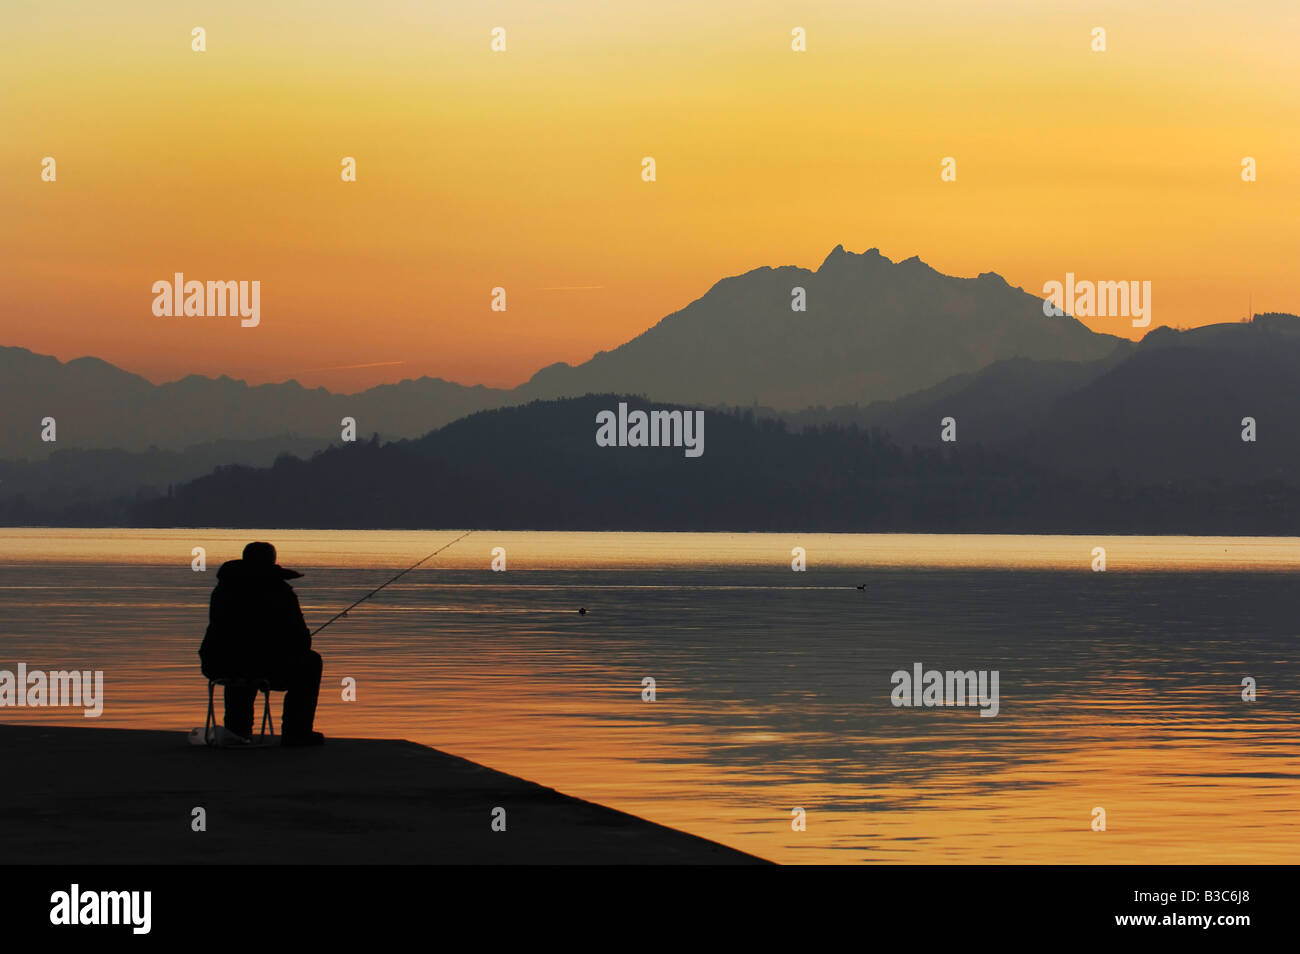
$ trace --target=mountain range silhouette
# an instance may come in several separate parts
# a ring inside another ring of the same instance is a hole
[[[790,524],[831,529],[1002,528],[1150,529],[1153,521],[1188,533],[1191,506],[1218,508],[1197,518],[1264,532],[1287,521],[1300,443],[1292,438],[1300,413],[1300,317],[1279,314],[1185,331],[1157,327],[1139,343],[1091,331],[1072,317],[1044,317],[1041,300],[987,272],[972,280],[941,275],[915,257],[894,264],[874,249],[856,256],[837,246],[817,270],[763,267],[717,283],[705,295],[622,346],[577,366],[551,365],[514,390],[468,387],[429,377],[343,396],[290,383],[252,387],[231,379],[191,376],[159,387],[94,358],[61,362],[16,348],[0,349],[0,394],[9,409],[0,432],[0,520],[8,522],[258,525],[257,508],[274,499],[275,526],[471,526],[455,515],[480,513],[485,526],[760,529]],[[593,414],[622,400],[641,407],[690,406],[712,408],[705,457],[688,462],[669,449],[595,447]],[[338,420],[347,414],[376,439],[302,458],[338,442]],[[1225,487],[1269,487],[1254,510],[1225,502]],[[39,443],[39,419],[49,413],[59,418],[59,451]],[[1161,487],[1187,497],[1175,510],[1151,504]],[[660,513],[650,501],[662,498],[710,502]],[[957,443],[940,443],[940,420],[956,419]],[[620,487],[636,501],[603,498],[592,487]],[[1257,441],[1240,440],[1244,417],[1257,421]],[[795,287],[804,289],[807,312],[791,311]],[[900,510],[855,499],[891,495]],[[780,499],[812,500],[775,514]],[[1018,501],[994,490],[1016,486]]]
[[[894,264],[874,249],[854,255],[837,246],[815,272],[796,267],[760,268],[718,282],[699,299],[612,351],[598,353],[582,365],[553,364],[512,390],[458,384],[427,376],[344,395],[288,382],[250,386],[233,378],[192,375],[159,386],[92,356],[64,362],[20,348],[0,347],[0,459],[38,459],[61,447],[177,450],[214,441],[255,441],[289,436],[326,443],[338,439],[340,418],[352,415],[361,431],[392,438],[415,437],[472,412],[540,399],[604,392],[629,393],[686,404],[746,406],[756,403],[784,410],[895,399],[1009,357],[1082,361],[1102,358],[1129,341],[1092,332],[1074,318],[1044,318],[1041,299],[1013,287],[991,272],[969,279],[941,275],[915,257]],[[53,446],[40,441],[38,421],[48,415],[59,421],[59,442]],[[806,290],[807,312],[791,311],[792,288]]]

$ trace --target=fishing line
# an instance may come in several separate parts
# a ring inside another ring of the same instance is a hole
[[[346,616],[348,612],[386,587],[430,559],[474,532],[470,530],[443,546],[434,551],[411,566],[396,575],[371,591],[328,620],[310,634],[314,636],[337,619]]]

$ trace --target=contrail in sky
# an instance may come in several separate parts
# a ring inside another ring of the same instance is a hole
[[[296,373],[347,370],[402,365],[404,361],[398,360],[394,361],[375,362],[343,366],[338,366],[308,369]]]

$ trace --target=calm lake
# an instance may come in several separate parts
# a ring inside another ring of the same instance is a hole
[[[475,532],[321,632],[314,644],[326,661],[317,727],[328,736],[405,738],[781,862],[924,862],[1243,863],[1300,861],[1300,681],[1296,679],[1300,540],[1289,538],[568,533]],[[307,574],[294,584],[312,628],[462,531],[138,530],[0,529],[0,669],[103,669],[105,710],[97,721],[71,709],[0,708],[3,721],[175,729],[178,734],[203,723],[207,691],[196,657],[217,567],[254,538],[274,542],[282,563]],[[999,712],[987,719],[974,707],[895,707],[891,674],[923,668],[999,672]],[[807,571],[791,571],[793,547],[806,550]],[[343,678],[356,679],[356,702],[342,702]],[[489,569],[496,547],[506,549],[506,572]],[[197,546],[207,549],[206,572],[190,567]],[[1105,548],[1106,572],[1093,572],[1093,548]],[[1242,701],[1244,678],[1257,682],[1257,700]],[[806,811],[806,831],[791,829],[794,808]],[[1096,807],[1106,810],[1106,831],[1091,830]],[[642,701],[645,678],[655,680],[655,701]]]

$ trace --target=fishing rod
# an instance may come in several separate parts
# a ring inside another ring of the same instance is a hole
[[[443,546],[434,551],[411,566],[397,574],[356,601],[314,630],[310,635],[314,636],[337,619],[346,616],[348,612],[386,587],[430,559],[474,532],[470,530]]]

